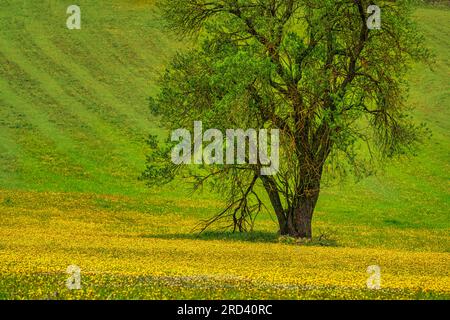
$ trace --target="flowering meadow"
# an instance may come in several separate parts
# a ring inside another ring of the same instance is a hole
[[[415,65],[407,80],[411,85],[408,103],[415,108],[414,119],[428,124],[434,136],[415,157],[391,161],[380,174],[360,181],[350,179],[341,184],[329,178],[324,182],[313,221],[313,240],[304,241],[278,236],[276,218],[266,211],[258,215],[253,233],[235,233],[214,227],[199,235],[197,226],[224,208],[223,198],[205,191],[194,195],[181,180],[161,188],[148,189],[138,178],[145,168],[148,135],[164,135],[157,119],[151,117],[147,98],[158,90],[154,81],[174,53],[187,45],[165,34],[154,10],[154,1],[80,1],[82,22],[81,30],[67,30],[66,25],[66,4],[61,1],[0,1],[0,299],[450,299],[450,148],[449,32],[450,10],[439,7],[420,7],[413,15],[435,55],[433,66]],[[373,274],[367,271],[372,266],[379,268],[379,289],[367,285]]]

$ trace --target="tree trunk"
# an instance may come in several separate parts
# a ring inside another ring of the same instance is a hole
[[[278,220],[280,231],[279,229],[280,235],[288,235],[289,233],[287,221],[286,217],[276,185],[272,178],[268,176],[261,176],[262,181],[270,200]]]
[[[293,237],[311,239],[312,237],[312,221],[314,210],[316,206],[319,195],[319,190],[318,189],[314,190],[307,190],[304,194],[300,196],[296,202],[296,205],[292,207],[289,211],[288,222],[288,234]]]
[[[312,219],[313,215],[319,195],[320,189],[320,176],[315,179],[315,182],[311,182],[306,186],[304,186],[295,198],[291,200],[292,205],[286,210],[284,210],[276,185],[272,177],[262,176],[261,178],[270,200],[278,220],[280,235],[286,235],[298,238],[303,238],[312,239]]]

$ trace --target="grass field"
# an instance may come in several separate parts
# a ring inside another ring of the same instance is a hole
[[[75,298],[118,299],[231,298],[254,299],[264,298],[389,299],[450,299],[450,293],[450,107],[450,36],[450,10],[445,8],[419,8],[414,16],[426,36],[427,45],[437,54],[433,70],[417,64],[409,76],[411,87],[409,103],[416,108],[414,115],[417,121],[426,121],[433,132],[433,137],[415,158],[390,163],[383,174],[356,183],[348,181],[341,185],[328,185],[323,190],[314,219],[315,240],[301,246],[277,238],[274,216],[260,215],[254,233],[238,234],[211,231],[200,236],[192,232],[197,223],[218,211],[223,206],[218,196],[206,193],[191,195],[187,186],[179,182],[163,188],[149,190],[137,178],[144,167],[147,150],[145,140],[149,133],[161,133],[156,119],[150,118],[146,98],[156,90],[154,80],[172,54],[183,45],[163,32],[151,1],[114,1],[114,5],[90,1],[77,1],[82,9],[82,29],[70,31],[65,26],[67,1],[7,1],[0,2],[0,299],[56,299]],[[65,285],[69,264],[81,267],[82,290],[68,290]],[[380,265],[382,275],[382,290],[367,290],[368,265]]]

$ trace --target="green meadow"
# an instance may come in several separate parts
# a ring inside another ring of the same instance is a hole
[[[392,161],[377,176],[358,181],[329,182],[323,188],[313,223],[314,240],[301,246],[288,239],[278,239],[276,218],[268,213],[259,216],[254,233],[234,234],[213,229],[201,235],[193,231],[198,223],[218,212],[223,206],[220,196],[205,191],[194,194],[183,180],[163,187],[149,189],[138,178],[145,167],[148,134],[165,135],[157,119],[150,116],[148,97],[157,92],[156,79],[173,54],[189,45],[164,31],[153,1],[78,1],[82,14],[82,30],[68,30],[65,24],[68,1],[30,1],[9,0],[0,2],[0,299],[219,299],[223,298],[258,299],[342,299],[450,299],[450,293],[450,29],[450,11],[448,7],[418,7],[414,16],[436,58],[432,66],[414,65],[408,76],[411,87],[408,104],[415,108],[413,115],[416,121],[427,123],[433,134],[416,156]],[[368,265],[379,265],[382,273],[382,290],[366,289]],[[68,290],[65,285],[69,264],[81,267],[81,290]]]

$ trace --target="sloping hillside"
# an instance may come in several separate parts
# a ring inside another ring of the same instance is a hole
[[[82,20],[82,30],[67,30],[66,25],[66,4],[62,1],[1,1],[0,9],[0,187],[9,188],[110,193],[131,193],[136,191],[136,178],[143,167],[145,158],[144,139],[156,124],[148,118],[147,99],[153,88],[152,81],[165,59],[173,52],[171,43],[158,28],[159,23],[152,10],[152,5],[136,1],[118,1],[111,6],[105,2],[80,1]]]
[[[154,79],[178,46],[177,42],[159,29],[161,22],[153,9],[153,1],[117,1],[112,5],[103,2],[79,1],[82,12],[82,30],[68,30],[65,25],[67,3],[58,1],[2,1],[0,5],[0,189],[10,189],[130,195],[146,193],[146,188],[136,180],[145,165],[145,139],[149,132],[158,132],[157,123],[150,118],[147,108],[147,97],[155,90]],[[449,227],[449,171],[450,156],[449,141],[450,112],[449,71],[449,9],[427,9],[417,10],[416,18],[427,37],[427,43],[437,55],[434,71],[423,65],[416,66],[410,76],[412,86],[410,104],[417,108],[415,115],[417,121],[428,123],[434,134],[433,138],[416,158],[389,166],[385,175],[365,180],[358,184],[348,183],[341,187],[335,186],[324,189],[319,205],[316,222],[340,226],[339,231],[352,233],[355,224],[371,227],[422,228],[445,230]],[[154,196],[182,198],[172,189],[153,190]],[[383,242],[383,232],[374,228],[372,236]],[[354,242],[365,241],[362,236]]]

